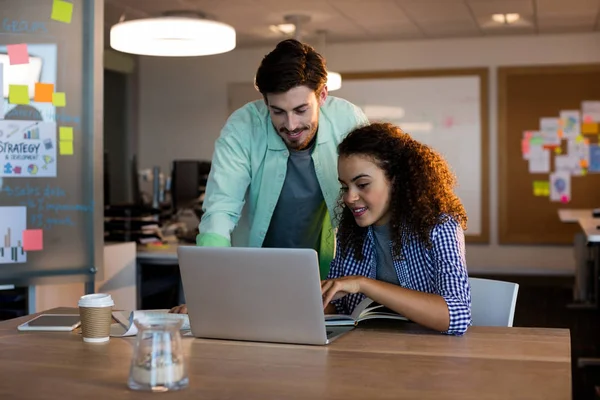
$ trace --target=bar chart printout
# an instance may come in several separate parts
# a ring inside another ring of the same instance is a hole
[[[26,263],[26,253],[23,248],[22,236],[25,229],[26,231],[26,207],[17,206],[15,207],[0,207],[0,238],[1,242],[0,253],[0,264],[15,263]]]

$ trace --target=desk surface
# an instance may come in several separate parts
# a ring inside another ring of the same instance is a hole
[[[426,331],[413,324],[397,323],[392,328],[368,324],[365,328],[357,329],[341,337],[328,346],[307,346],[184,338],[183,344],[189,365],[190,387],[177,394],[177,399],[385,399],[564,399],[571,399],[571,359],[569,330],[559,329],[471,327],[464,337],[452,337]],[[133,343],[133,338],[112,338],[107,344],[85,344],[77,333],[17,332],[16,326],[31,317],[25,317],[0,323],[0,375],[2,379],[2,393],[11,399],[26,398],[64,399],[80,397],[110,399],[148,399],[148,393],[129,391],[126,386]],[[52,312],[76,312],[76,309],[57,309]]]
[[[581,228],[583,230],[587,237],[588,242],[595,243],[600,242],[600,229],[597,228],[600,226],[600,218],[594,218],[588,217],[586,218],[580,218],[578,221]]]
[[[579,219],[584,218],[591,218],[593,210],[591,209],[559,209],[558,214],[560,221],[566,223],[577,223]]]

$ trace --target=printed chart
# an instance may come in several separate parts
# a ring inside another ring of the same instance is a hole
[[[14,207],[0,207],[0,230],[2,245],[0,248],[0,264],[15,263],[24,263],[27,261],[22,239],[23,232],[26,230],[26,207],[20,206]]]

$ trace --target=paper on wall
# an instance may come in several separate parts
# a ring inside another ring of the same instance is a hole
[[[550,175],[550,201],[559,201],[563,203],[568,203],[571,198],[571,175],[566,172],[556,172]]]
[[[578,161],[581,167],[587,169],[589,165],[589,141],[582,138],[582,136],[578,136],[575,140],[569,140],[567,143],[568,155],[575,157]]]
[[[10,120],[0,120],[0,177],[24,177],[31,178],[56,177],[57,170],[56,159],[56,122],[45,122]]]
[[[559,134],[560,128],[560,118],[548,117],[540,118],[540,131],[544,140],[544,144],[548,146],[556,146],[560,145],[560,138]]]
[[[600,101],[583,101],[581,106],[582,112],[582,121],[585,123],[589,123],[593,122],[600,123]]]
[[[581,116],[579,110],[564,110],[560,112],[560,127],[562,130],[562,139],[574,139],[581,134]]]
[[[580,164],[579,158],[570,154],[566,154],[564,155],[559,155],[555,156],[554,161],[554,172],[564,172],[568,173],[573,176],[582,176],[582,168]]]
[[[593,173],[600,173],[600,146],[597,144],[590,144],[589,147],[589,163],[588,172]]]
[[[4,119],[4,114],[5,116],[4,109],[4,101],[3,97],[0,97],[0,119]],[[0,63],[0,89],[4,87],[3,84],[3,74],[4,76],[3,69],[3,65],[4,64]]]
[[[521,143],[521,148],[522,156],[524,160],[528,160],[529,157],[530,141],[534,134],[534,131],[524,131]]]
[[[530,145],[529,152],[529,173],[546,173],[550,172],[550,152],[548,149],[544,149],[542,145],[536,144]]]

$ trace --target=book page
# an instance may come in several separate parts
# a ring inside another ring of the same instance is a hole
[[[181,319],[183,322],[180,330],[190,330],[189,318],[187,314],[171,314],[167,308],[163,310],[147,310],[125,311],[115,311],[112,313],[113,317],[118,323],[111,325],[111,336],[119,337],[132,336],[136,335],[138,331],[136,325],[132,322],[136,319],[140,320],[151,317],[162,317],[170,319]]]

